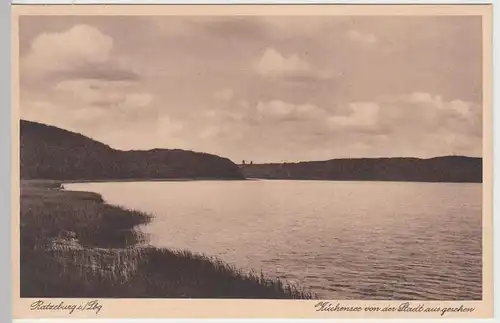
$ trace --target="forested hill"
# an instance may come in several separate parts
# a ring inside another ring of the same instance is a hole
[[[293,163],[239,165],[244,175],[249,178],[278,179],[325,180],[378,181],[404,181],[427,182],[472,182],[477,183],[482,182],[482,158],[455,156],[445,156],[427,159],[411,158],[371,158],[349,159],[336,159],[324,161],[317,161]]]
[[[20,171],[22,179],[92,180],[119,179],[165,179],[188,178],[233,179],[244,179],[239,167],[228,159],[209,154],[175,149],[156,149],[145,151],[126,151],[116,150],[104,144],[79,134],[52,126],[28,121],[20,120]]]

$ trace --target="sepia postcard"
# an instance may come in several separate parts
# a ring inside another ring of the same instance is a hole
[[[492,245],[492,95],[491,91],[492,11],[491,5],[15,5],[12,9],[12,158],[13,318],[484,318],[493,316]]]

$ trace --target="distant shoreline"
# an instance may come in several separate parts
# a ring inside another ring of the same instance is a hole
[[[326,179],[318,178],[320,179],[310,178],[266,178],[262,177],[260,178],[254,177],[256,178],[247,178],[247,180],[257,180],[280,181],[304,181],[327,182],[339,182],[337,183],[346,182],[361,182],[384,183],[390,183],[388,182],[397,183],[411,183],[434,184],[483,184],[483,182],[463,181],[464,182],[454,181],[432,181],[400,180],[382,180],[384,179],[379,180],[367,179],[366,180],[360,179]]]
[[[116,180],[112,179],[108,180],[89,180],[59,181],[63,184],[105,183],[147,182],[186,182],[209,181],[218,182],[257,181],[291,181],[289,182],[297,181],[304,182],[308,181],[321,182],[335,182],[339,183],[346,182],[360,182],[383,183],[410,183],[433,184],[483,184],[483,182],[460,182],[428,181],[395,180],[370,180],[348,179],[345,180],[341,179],[324,179],[302,178],[247,178],[243,179],[122,179]],[[33,180],[37,182],[37,179]]]
[[[323,161],[312,161],[292,163],[246,164],[238,164],[240,170],[246,178],[297,180],[322,180],[345,181],[371,181],[384,182],[389,181],[400,182],[451,183],[483,183],[483,171],[482,158],[459,156],[443,156],[426,159],[404,157],[400,158],[369,158],[335,159]]]
[[[89,183],[115,182],[178,182],[201,181],[240,181],[251,180],[246,178],[240,179],[234,179],[228,178],[230,179],[221,178],[223,179],[215,178],[166,178],[156,179],[134,178],[129,178],[127,179],[109,179],[93,180],[95,179],[89,180],[60,180],[61,183],[66,184]]]

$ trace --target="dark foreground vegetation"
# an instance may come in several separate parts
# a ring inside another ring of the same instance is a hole
[[[306,293],[276,279],[268,279],[261,275],[244,273],[216,259],[188,252],[154,248],[147,245],[139,232],[134,229],[137,225],[146,224],[151,220],[151,215],[105,204],[100,195],[94,193],[63,191],[58,190],[60,183],[56,181],[21,181],[21,242],[21,297],[67,297],[126,298],[265,298],[285,299],[294,298],[306,299],[313,298],[312,294]]]
[[[251,164],[239,165],[246,178],[316,180],[341,180],[364,181],[403,181],[426,182],[465,182],[482,183],[482,158],[478,158],[458,156],[445,156],[427,159],[411,158],[370,158],[348,159],[336,159],[324,161],[318,161],[291,163]]]
[[[104,144],[82,135],[51,126],[33,122],[20,120],[20,171],[22,179],[90,180],[121,179],[173,179],[178,178],[201,179],[243,179],[243,175],[236,164],[225,158],[209,154],[175,149],[154,149],[146,151],[123,151],[114,149]]]

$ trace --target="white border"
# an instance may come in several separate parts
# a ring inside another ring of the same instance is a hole
[[[383,1],[377,0],[367,0],[363,1],[359,0],[339,0],[335,1],[329,0],[276,0],[272,1],[254,0],[198,0],[180,0],[176,1],[160,0],[151,0],[147,1],[133,0],[74,0],[70,1],[66,0],[14,0],[10,2],[16,4],[489,4],[493,1],[479,0],[458,1],[456,0],[443,0],[439,1],[433,0],[408,1],[396,0],[387,0]]]
[[[139,1],[129,0],[75,0],[71,1],[59,0],[13,0],[12,4],[296,4],[305,3],[326,4],[330,3],[341,4],[491,4],[492,1],[477,0],[459,1],[443,0],[439,1],[425,0],[416,1],[390,0],[381,1],[373,0],[341,0],[335,1],[315,0],[311,1],[303,0],[277,0],[273,1],[245,0],[234,1],[210,0],[180,0],[176,1],[160,0]],[[6,233],[2,235],[5,243],[0,243],[4,259],[10,259],[10,197],[10,188],[9,184],[10,172],[10,94],[10,60],[4,56],[0,81],[2,82],[0,100],[3,100],[3,106],[0,130],[0,145],[7,153],[1,155],[0,179],[4,179],[1,184],[2,193],[0,197],[0,204],[3,208],[1,220],[5,224],[0,226]],[[43,320],[23,319],[13,321],[20,323],[130,323],[192,322],[201,321],[219,322],[223,321],[232,322],[238,321],[243,323],[256,321],[245,319],[233,320],[203,319],[205,320],[185,319],[106,319],[49,319]],[[10,12],[9,3],[4,0],[0,0],[1,4],[0,25],[0,38],[4,44],[10,44]],[[500,308],[499,280],[495,278],[500,271],[495,270],[500,266],[497,250],[500,246],[500,238],[493,232],[494,271],[493,275],[494,285],[494,298],[495,310]],[[10,285],[6,288],[0,288],[2,293],[1,304],[2,322],[9,322],[12,304]],[[499,53],[496,40],[493,44],[493,78],[497,79],[500,68],[495,65]],[[500,16],[500,11],[493,6],[493,37],[500,33],[499,26],[495,22]],[[320,321],[312,319],[305,319],[269,320],[260,320],[260,322],[292,322],[311,323]],[[493,125],[493,168],[500,153],[496,144],[497,132]],[[500,205],[500,195],[494,188],[493,197],[493,211]],[[493,107],[500,90],[498,84],[494,80],[493,85]],[[495,319],[474,319],[472,320],[459,320],[463,322],[495,322]],[[9,272],[2,271],[2,287],[11,276]],[[433,320],[425,320],[425,322],[456,322],[456,320],[448,319],[437,319]],[[493,108],[493,124],[500,124],[500,118]],[[496,173],[493,169],[493,187],[495,188],[498,183],[500,176],[495,176]],[[359,319],[342,319],[342,322],[359,322]],[[383,318],[366,320],[376,322],[387,322]],[[406,319],[407,322],[422,322],[422,320]],[[3,51],[9,57],[10,51]],[[6,266],[8,271],[11,266]]]

